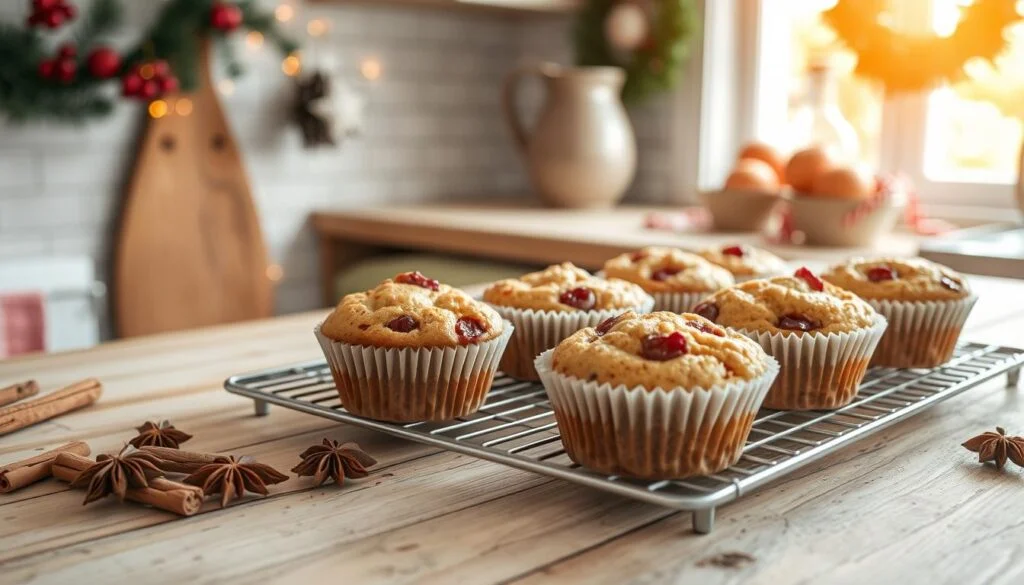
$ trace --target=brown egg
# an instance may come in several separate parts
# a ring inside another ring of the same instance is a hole
[[[741,159],[727,179],[725,185],[725,189],[731,189],[775,193],[779,187],[779,181],[774,169],[766,162],[756,159]]]
[[[822,173],[815,179],[812,190],[814,195],[824,197],[863,199],[872,195],[876,189],[876,180],[872,174],[863,169],[844,167],[839,167]]]
[[[785,183],[785,170],[786,160],[775,148],[768,144],[759,142],[752,142],[745,145],[739,153],[738,160],[751,159],[755,159],[765,162],[770,165],[775,172],[779,183]]]
[[[785,168],[785,178],[795,191],[808,193],[813,190],[815,179],[833,166],[832,159],[824,149],[818,147],[814,147],[796,152],[790,159]]]

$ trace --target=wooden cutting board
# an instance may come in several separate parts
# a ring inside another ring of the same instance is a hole
[[[232,136],[212,82],[210,71],[210,47],[206,42],[201,58],[200,87],[192,95],[167,97],[171,112],[160,118],[150,118],[127,190],[115,255],[114,298],[116,325],[119,336],[129,337],[267,317],[272,314],[273,286],[266,273],[267,257],[259,222],[239,150]],[[174,111],[177,99],[191,99],[192,111],[187,116]]]

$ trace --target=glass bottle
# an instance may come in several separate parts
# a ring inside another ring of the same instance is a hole
[[[859,161],[860,153],[860,142],[856,131],[852,125],[843,115],[838,105],[836,80],[831,67],[824,62],[816,62],[809,65],[807,79],[807,89],[803,103],[793,114],[790,124],[790,133],[793,151],[814,146],[818,146],[827,150],[839,161],[852,164]]]

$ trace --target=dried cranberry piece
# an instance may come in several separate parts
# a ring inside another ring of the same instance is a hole
[[[596,296],[591,289],[584,287],[578,287],[563,292],[559,297],[559,301],[563,304],[582,310],[590,310],[596,305]]]
[[[405,284],[409,284],[436,291],[439,289],[439,283],[437,280],[428,278],[418,271],[399,274],[394,278],[395,282]]]
[[[890,267],[886,266],[870,267],[866,272],[867,278],[872,282],[876,282],[887,281],[896,279],[896,272]]]
[[[953,292],[959,292],[963,289],[961,283],[947,276],[943,276],[940,280],[940,285],[949,290]]]
[[[625,315],[625,313],[606,319],[596,326],[595,330],[598,336],[602,336],[608,333],[618,322],[622,320]]]
[[[820,328],[820,323],[810,318],[800,314],[788,314],[780,317],[777,324],[778,328],[787,330],[791,330],[807,332]]]
[[[745,251],[743,247],[738,245],[725,247],[721,250],[722,254],[727,255],[739,257],[743,257],[745,255]]]
[[[701,316],[710,321],[715,322],[719,314],[719,307],[714,302],[703,302],[695,307],[692,312]]]
[[[680,269],[667,267],[658,270],[652,273],[651,279],[655,281],[662,281],[666,280],[672,276],[682,271]]]
[[[465,344],[471,343],[482,335],[487,331],[487,327],[479,320],[473,317],[467,317],[465,316],[458,319],[455,325],[455,331],[459,339],[460,343]]]
[[[681,332],[674,332],[666,336],[652,335],[646,336],[642,341],[642,348],[641,353],[644,358],[654,361],[666,361],[681,356],[687,352],[687,344],[686,339]]]
[[[394,331],[402,333],[407,333],[419,328],[419,323],[412,317],[408,315],[402,315],[393,319],[386,324],[386,327]]]
[[[724,332],[720,328],[716,327],[711,324],[693,320],[688,320],[686,325],[703,332],[723,337],[725,336]]]
[[[631,253],[630,258],[631,262],[635,263],[646,258],[647,257],[647,253],[643,251],[639,251]]]
[[[824,290],[824,282],[806,267],[801,267],[795,271],[794,276],[803,280],[808,284],[811,289],[819,292]]]

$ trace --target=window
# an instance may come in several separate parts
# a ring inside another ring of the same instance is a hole
[[[736,0],[742,14],[737,36],[749,35],[758,40],[739,50],[739,71],[751,71],[750,79],[738,81],[740,117],[748,122],[737,129],[738,139],[759,138],[789,149],[800,145],[786,144],[784,138],[799,135],[798,117],[813,92],[808,83],[808,71],[818,63],[828,67],[834,103],[856,136],[856,159],[888,172],[904,172],[914,180],[924,203],[1008,208],[1013,206],[1013,186],[1016,182],[1024,128],[1024,24],[1019,24],[1004,31],[1010,46],[994,63],[967,62],[965,80],[927,93],[902,95],[886,98],[879,84],[853,76],[856,56],[844,47],[820,17],[836,0]],[[970,0],[890,0],[891,17],[898,28],[948,35],[955,29],[962,8]]]

